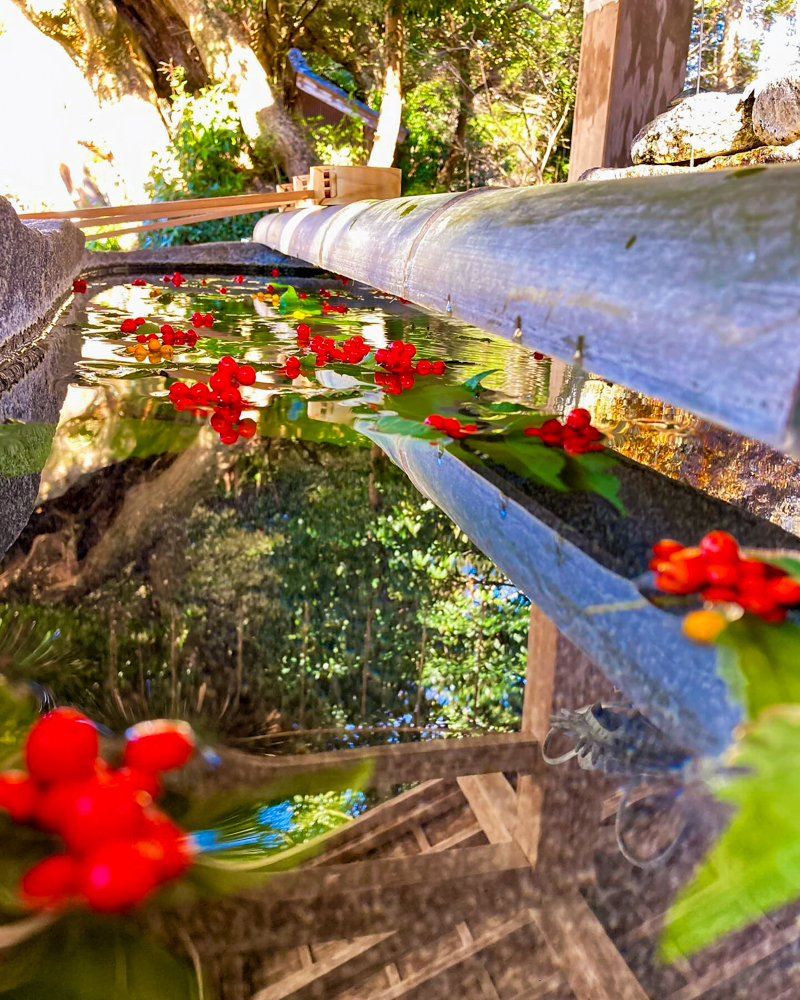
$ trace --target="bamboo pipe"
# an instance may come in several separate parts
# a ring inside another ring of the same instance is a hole
[[[339,273],[479,327],[632,388],[777,447],[800,453],[800,168],[791,164],[751,169],[523,188],[491,189],[325,207],[266,216],[256,225],[253,240],[335,273]]]
[[[186,225],[195,224],[201,222],[247,214],[252,214],[255,210],[249,206],[230,211],[219,210],[210,212],[194,214],[187,217],[182,215],[168,220],[96,233],[88,234],[88,239],[103,239],[135,233],[152,231]],[[80,228],[93,228],[99,224],[94,222],[90,225],[86,223]]]
[[[86,219],[115,216],[134,219],[141,218],[163,217],[175,209],[179,211],[221,207],[253,205],[252,211],[257,211],[263,208],[305,200],[313,197],[313,192],[305,191],[289,191],[285,192],[268,192],[259,194],[190,199],[119,206],[98,206],[87,208],[77,208],[63,211],[22,213],[17,217],[21,219],[40,220],[75,219]],[[153,213],[157,210],[160,214],[156,216]]]

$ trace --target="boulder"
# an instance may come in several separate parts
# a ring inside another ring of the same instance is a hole
[[[800,139],[800,63],[796,63],[789,69],[757,81],[754,88],[754,101],[752,115],[754,130],[761,141],[768,145],[789,145]]]
[[[0,344],[33,324],[67,291],[73,278],[80,271],[85,237],[79,228],[67,221],[38,222],[24,223],[20,221],[9,202],[0,197]]]
[[[632,143],[631,153],[633,164],[662,163],[688,163],[693,156],[695,160],[751,149],[762,144],[753,131],[751,114],[752,98],[744,99],[742,95],[722,93],[701,93],[684,100],[659,116],[640,131]]]
[[[693,167],[661,164],[644,164],[620,168],[591,168],[583,173],[578,179],[582,181],[601,181],[635,177],[650,177],[724,169],[730,169],[800,161],[800,140],[792,144],[785,146],[760,146],[753,149],[733,154],[718,156],[702,162]]]

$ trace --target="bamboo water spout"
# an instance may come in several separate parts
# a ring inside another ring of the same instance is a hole
[[[800,378],[800,171],[792,166],[533,188],[491,189],[310,209],[262,217],[253,231],[257,242],[467,322],[563,360],[581,362],[586,369],[779,447],[800,452],[796,400]]]

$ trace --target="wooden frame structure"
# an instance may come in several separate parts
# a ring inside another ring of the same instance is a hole
[[[543,764],[538,749],[553,710],[615,695],[599,671],[534,607],[531,611],[522,731],[328,753],[251,759],[264,773],[305,774],[336,762],[370,757],[376,762],[373,784],[419,783],[324,837],[324,849],[303,867],[279,873],[247,899],[221,900],[203,914],[176,913],[169,917],[201,954],[203,966],[225,1000],[558,1000],[695,1000],[751,975],[760,962],[776,969],[784,960],[779,953],[800,943],[796,909],[739,935],[733,951],[726,941],[689,961],[659,971],[648,956],[675,888],[673,868],[639,876],[638,891],[650,901],[646,914],[632,900],[608,926],[596,894],[598,852],[604,851],[619,871],[633,871],[619,854],[609,826],[617,799],[603,776],[570,766],[554,769]],[[233,752],[227,766],[248,755]]]

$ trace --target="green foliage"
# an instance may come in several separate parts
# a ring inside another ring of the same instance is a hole
[[[0,476],[13,478],[41,471],[48,458],[55,430],[55,425],[40,423],[24,423],[17,421],[8,421],[0,424]]]
[[[666,962],[687,956],[800,895],[800,811],[796,808],[800,792],[800,718],[797,704],[765,713],[738,744],[734,763],[748,772],[721,786],[717,797],[736,808],[734,819],[700,865],[691,881],[682,889],[669,913],[660,945],[661,956]]]
[[[172,104],[173,119],[172,142],[167,154],[154,162],[148,190],[154,201],[235,195],[244,193],[255,174],[246,152],[246,140],[233,103],[223,85],[210,86],[193,96],[186,90],[184,72],[179,69],[174,72]],[[259,213],[245,215],[156,231],[142,235],[142,246],[167,246],[249,238]]]
[[[800,702],[800,626],[787,622],[780,624],[770,624],[753,615],[745,614],[742,618],[729,624],[715,640],[719,648],[718,669],[733,695],[743,706],[747,720],[756,720],[762,711],[770,706]]]

